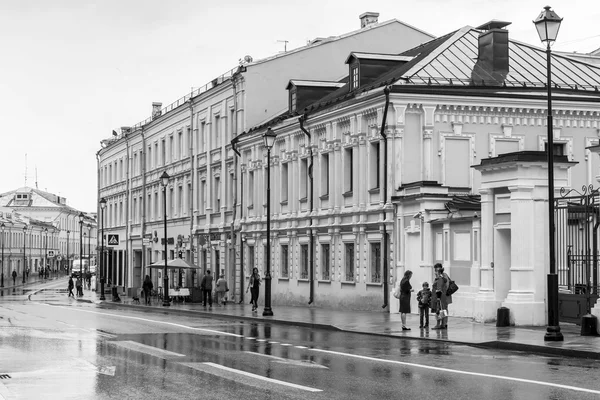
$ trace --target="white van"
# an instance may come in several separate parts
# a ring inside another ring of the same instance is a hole
[[[81,270],[84,275],[89,266],[89,261],[87,260],[83,260],[82,259],[81,264],[79,259],[77,259],[73,261],[72,266],[72,271],[71,276],[74,277],[79,277],[80,271]]]

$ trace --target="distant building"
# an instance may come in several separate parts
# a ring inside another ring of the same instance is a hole
[[[67,205],[66,198],[31,187],[24,187],[0,194],[0,222],[5,224],[4,236],[6,265],[14,268],[20,275],[23,271],[23,251],[25,247],[25,257],[30,273],[37,273],[46,261],[52,270],[60,268],[64,270],[71,265],[73,260],[79,258],[80,250],[80,234],[79,211]],[[89,258],[94,262],[96,258],[97,232],[95,214],[84,214],[82,238],[83,242],[82,257]],[[25,245],[23,241],[23,227],[26,227],[25,238]]]
[[[432,39],[430,35],[397,20],[378,23],[378,13],[366,13],[360,16],[360,29],[340,36],[315,39],[306,46],[260,60],[245,57],[239,66],[165,108],[159,103],[154,103],[151,118],[133,126],[124,127],[111,138],[102,141],[102,147],[98,152],[99,197],[107,201],[104,217],[105,233],[113,235],[115,242],[107,247],[106,270],[113,283],[128,288],[141,288],[143,275],[151,275],[156,287],[163,287],[162,270],[147,269],[148,265],[166,258],[181,257],[197,265],[203,270],[209,268],[218,273],[224,273],[232,286],[232,292],[239,298],[248,275],[246,262],[240,268],[240,224],[252,209],[247,203],[241,208],[242,190],[260,190],[247,182],[241,183],[239,170],[248,168],[246,161],[238,162],[231,140],[244,130],[268,120],[286,110],[289,99],[285,88],[291,78],[324,80],[335,82],[346,74],[346,68],[338,60],[353,51],[365,51],[398,53]],[[170,284],[176,286],[190,286],[202,276],[190,270],[183,274],[173,271],[169,279]],[[163,233],[163,191],[159,177],[166,170],[171,177],[166,191],[167,237]],[[165,255],[164,239],[168,248]],[[257,145],[253,152],[260,151]]]

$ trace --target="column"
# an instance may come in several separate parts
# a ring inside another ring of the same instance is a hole
[[[485,322],[495,321],[496,315],[496,311],[500,304],[500,300],[496,299],[494,288],[494,269],[493,265],[494,255],[494,190],[487,188],[483,188],[479,190],[481,197],[481,221],[480,225],[481,245],[481,255],[480,266],[478,270],[474,269],[479,275],[479,290],[475,298],[475,303],[473,315],[476,321]],[[472,279],[471,282],[476,282]]]

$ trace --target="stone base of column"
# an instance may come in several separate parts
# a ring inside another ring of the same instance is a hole
[[[547,324],[546,319],[547,315],[545,302],[535,301],[533,292],[519,292],[509,291],[507,298],[503,301],[501,305],[510,309],[510,321],[511,325],[520,326],[544,326]]]
[[[599,323],[597,323],[597,334],[600,335],[600,299],[598,300],[597,300],[595,305],[591,310],[591,314],[595,316],[598,320]]]
[[[484,323],[488,322],[492,322],[496,320],[497,310],[500,306],[500,301],[496,299],[496,293],[491,290],[482,290],[476,294],[474,301],[475,301],[473,313],[473,317],[475,321]]]

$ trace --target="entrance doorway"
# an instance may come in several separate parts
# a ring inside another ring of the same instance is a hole
[[[511,277],[510,273],[511,263],[511,232],[510,227],[495,228],[494,253],[494,288],[496,295],[496,299],[501,302],[505,300],[511,287]]]

